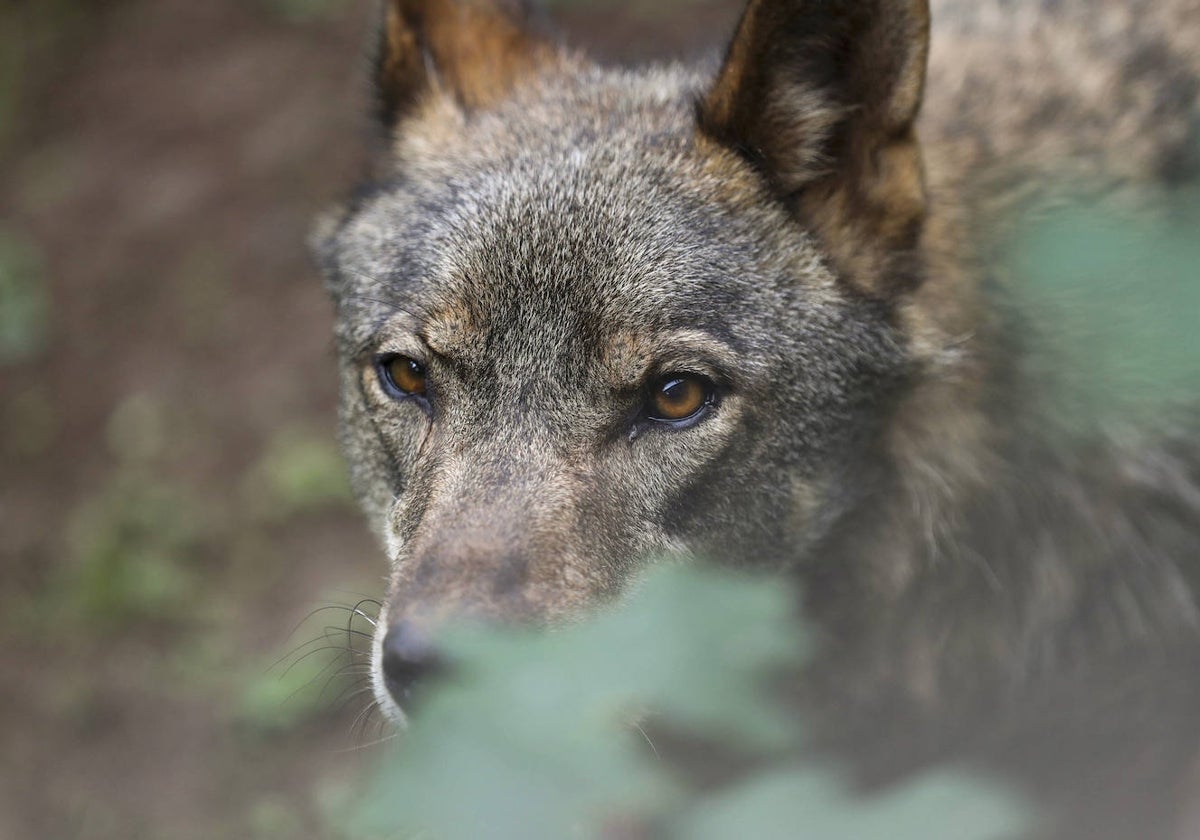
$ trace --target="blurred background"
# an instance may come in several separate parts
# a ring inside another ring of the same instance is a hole
[[[364,0],[8,0],[0,8],[0,651],[0,838],[88,838],[337,837],[337,804],[372,757],[362,746],[379,736],[347,665],[344,609],[304,617],[316,608],[381,594],[384,565],[350,501],[335,438],[335,387],[330,311],[303,244],[313,214],[345,193],[363,164],[368,96],[365,59],[375,3]],[[684,56],[716,44],[731,28],[739,3],[647,0],[575,0],[551,6],[567,37],[609,61]]]

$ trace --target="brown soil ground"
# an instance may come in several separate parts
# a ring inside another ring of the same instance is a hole
[[[0,838],[88,838],[337,837],[339,812],[381,729],[363,719],[352,676],[319,688],[345,663],[346,612],[321,613],[290,634],[313,608],[379,593],[384,566],[347,497],[333,446],[335,393],[328,307],[302,244],[311,216],[346,190],[361,166],[366,96],[363,58],[372,4],[361,0],[91,0],[16,0],[0,12],[0,234],[28,257],[31,294],[49,297],[43,332],[0,366]],[[681,55],[719,41],[734,21],[736,3],[579,3],[555,13],[568,36],[610,60]],[[326,625],[338,628],[329,645],[286,676],[283,668],[317,646]]]

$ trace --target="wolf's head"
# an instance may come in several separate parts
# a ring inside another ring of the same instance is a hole
[[[539,37],[518,4],[493,0],[389,0],[382,29],[376,79],[387,148],[370,183],[319,228],[316,247],[338,309],[343,435],[358,494],[392,560],[391,586],[375,646],[378,695],[388,709],[425,658],[422,628],[449,614],[541,622],[565,620],[622,591],[649,559],[680,550],[731,562],[781,566],[800,563],[870,489],[882,428],[914,369],[904,303],[922,280],[923,176],[913,125],[921,100],[928,36],[926,0],[752,0],[721,66],[703,72],[671,67],[632,72],[601,69]]]

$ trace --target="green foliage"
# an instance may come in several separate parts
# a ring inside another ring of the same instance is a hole
[[[1118,402],[1158,404],[1192,400],[1200,388],[1200,349],[1194,337],[1200,306],[1200,194],[1192,188],[1155,202],[1151,212],[1119,212],[1110,205],[1080,202],[1048,212],[1035,209],[1028,214],[1009,250],[1011,268],[1035,303],[1044,330],[1058,338],[1058,342],[1072,357],[1079,375],[1073,382],[1094,404],[1109,407]]]
[[[805,639],[793,616],[793,597],[787,586],[669,564],[653,573],[627,602],[583,624],[544,634],[463,628],[446,638],[455,676],[427,697],[353,822],[362,837],[503,838],[598,836],[605,827],[629,821],[655,829],[655,836],[690,838],[731,837],[896,838],[935,827],[921,836],[1001,837],[1021,823],[1022,810],[1006,797],[968,783],[930,782],[865,805],[845,795],[834,774],[820,768],[796,767],[794,755],[802,740],[802,727],[771,698],[771,680],[803,663]],[[757,757],[769,769],[745,785],[706,801],[667,758],[657,756],[633,722],[646,713],[675,730]]]
[[[340,626],[332,626],[328,610],[319,610],[297,627],[291,639],[307,639],[299,644],[289,643],[289,648],[273,656],[271,661],[247,666],[234,715],[242,727],[259,734],[276,734],[285,732],[328,711],[329,704],[345,692],[350,680],[348,674],[352,669],[363,645],[352,635],[364,629],[352,621],[348,624],[339,616]],[[331,604],[336,598],[324,599]]]
[[[277,797],[264,797],[251,808],[249,818],[249,834],[251,838],[261,838],[261,840],[277,840],[281,838],[304,836],[304,815],[297,813],[293,803]]]
[[[1017,837],[1026,823],[1023,803],[979,782],[944,774],[929,776],[891,792],[869,799],[853,799],[828,769],[798,766],[773,770],[732,791],[703,803],[681,820],[678,836],[696,840],[725,840],[732,837],[752,837],[758,840],[926,840],[930,838],[953,838],[959,840]]]
[[[328,439],[328,435],[312,434],[300,429],[287,428],[272,438],[260,459],[248,472],[243,482],[242,494],[249,509],[261,518],[278,520],[331,507],[348,507],[352,500],[345,464],[335,445]]]
[[[49,334],[50,299],[41,256],[33,242],[10,231],[0,230],[0,365],[30,360],[45,348]]]
[[[119,475],[73,515],[67,529],[71,559],[58,582],[63,601],[78,619],[110,623],[149,618],[170,618],[186,604],[197,583],[189,560],[199,541],[202,526],[195,504],[182,489],[132,473]]]
[[[235,709],[235,716],[242,725],[260,733],[275,733],[288,731],[322,711],[329,698],[328,693],[321,690],[327,679],[328,658],[312,657],[298,663],[294,668],[273,665],[251,671],[245,680],[245,685]]]
[[[173,423],[161,401],[147,393],[135,393],[122,400],[110,414],[105,430],[108,447],[117,464],[108,478],[70,513],[66,523],[67,561],[51,579],[45,596],[50,606],[66,611],[73,620],[109,629],[141,620],[174,621],[194,615],[198,601],[194,597],[203,585],[196,566],[215,529],[213,513],[190,489],[168,476],[163,460],[171,450],[169,443]]]

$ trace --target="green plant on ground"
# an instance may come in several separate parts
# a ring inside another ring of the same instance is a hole
[[[26,361],[34,357],[44,349],[49,337],[50,298],[41,255],[33,241],[12,231],[0,229],[0,365]]]
[[[453,670],[447,683],[427,696],[352,822],[361,837],[504,838],[601,836],[614,825],[637,825],[663,837],[803,837],[818,840],[952,836],[966,840],[1009,837],[1024,823],[1024,806],[998,788],[949,776],[927,778],[891,794],[867,800],[852,798],[833,768],[797,763],[797,748],[803,741],[803,724],[774,700],[769,686],[783,672],[800,666],[805,656],[805,634],[793,615],[793,597],[777,581],[749,580],[726,573],[666,563],[651,574],[627,602],[578,625],[548,634],[460,627],[445,639]],[[667,757],[658,756],[638,722],[649,714],[658,723],[755,758],[759,769],[728,789],[704,796]]]
[[[250,467],[243,480],[242,493],[247,510],[260,519],[276,521],[329,508],[349,507],[352,501],[347,471],[341,455],[326,434],[310,433],[300,428],[285,428],[271,438],[259,459]]]
[[[132,471],[115,477],[75,512],[68,524],[69,562],[63,567],[57,589],[62,601],[76,619],[112,624],[144,619],[166,619],[177,617],[196,590],[196,573],[192,563],[203,532],[202,518],[193,499],[181,488]]]

